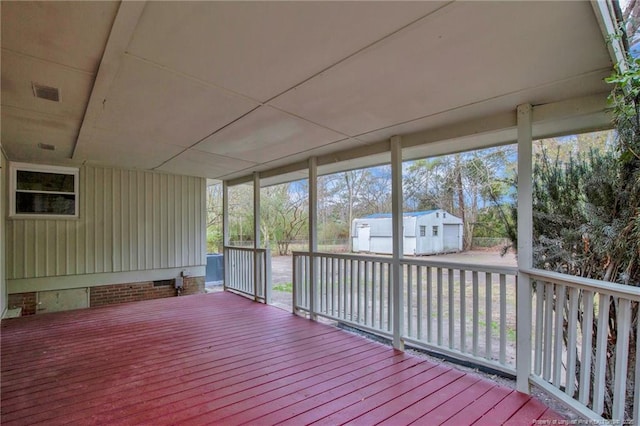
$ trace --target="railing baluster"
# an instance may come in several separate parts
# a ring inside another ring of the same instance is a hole
[[[492,273],[485,273],[485,317],[486,321],[485,328],[485,359],[492,359]]]
[[[609,308],[610,298],[608,294],[600,293],[599,298],[597,330],[596,355],[595,364],[595,375],[593,385],[593,405],[592,410],[598,414],[602,414],[604,407],[604,391],[606,387],[605,376],[606,367],[608,328]]]
[[[554,333],[553,376],[552,384],[558,388],[561,386],[561,376],[563,363],[562,358],[563,339],[564,315],[564,305],[566,297],[566,287],[561,284],[556,286],[555,311],[555,329]]]
[[[376,303],[376,284],[377,276],[376,272],[378,268],[378,262],[372,262],[371,267],[371,281],[372,285],[371,290],[371,323],[372,327],[376,328],[376,314],[377,310]]]
[[[577,330],[578,300],[579,293],[577,288],[571,287],[569,290],[569,314],[568,318],[567,361],[565,385],[565,393],[571,397],[573,397],[575,391],[576,373]]]
[[[467,339],[466,332],[466,271],[462,269],[459,272],[460,298],[459,297],[460,303],[460,352],[467,353],[466,337]]]
[[[380,304],[380,329],[384,331],[384,300],[385,302],[384,293],[384,265],[381,261],[380,264],[380,275],[379,279],[380,283],[380,298],[379,296]]]
[[[592,343],[593,321],[593,303],[594,293],[589,290],[584,290],[582,293],[583,306],[582,333],[581,359],[580,370],[579,400],[582,404],[587,405],[589,400],[590,393],[592,356]]]
[[[345,277],[346,273],[345,263],[345,259],[339,259],[338,262],[338,309],[337,318],[343,318],[344,304],[344,291],[343,286],[345,281],[346,281]]]
[[[348,304],[349,308],[349,319],[353,322],[354,310],[354,275],[353,258],[349,262],[349,288],[348,292],[349,302]]]
[[[316,298],[317,304],[315,307],[317,313],[324,313],[323,308],[324,297],[323,284],[323,260],[322,256],[318,255],[314,255],[316,266],[315,272],[317,277],[316,287],[318,294]]]
[[[472,277],[472,294],[473,298],[472,329],[472,352],[474,356],[478,356],[479,329],[479,285],[478,272],[473,270]]]
[[[631,320],[631,304],[630,300],[623,298],[618,298],[617,313],[617,329],[616,344],[615,367],[613,410],[612,417],[620,423],[624,419],[625,409],[627,372],[629,349],[629,335]]]
[[[417,337],[420,341],[423,337],[422,332],[422,324],[423,320],[422,309],[423,300],[422,295],[422,266],[418,265],[416,269],[417,287],[417,296],[416,294],[417,302]]]
[[[544,351],[543,374],[543,380],[549,381],[551,377],[552,362],[551,361],[552,357],[553,319],[553,309],[554,285],[550,283],[544,282],[545,290],[545,314],[544,337]]]
[[[292,312],[295,314],[299,305],[298,298],[300,281],[299,272],[299,256],[294,255],[292,262],[293,272],[292,270],[293,275],[292,292],[293,307]]]
[[[413,314],[412,303],[413,281],[413,270],[412,265],[401,265],[402,269],[406,268],[407,272],[407,282],[405,287],[407,292],[407,297],[406,320],[407,334],[412,337],[412,320]]]
[[[537,282],[535,292],[536,309],[535,322],[535,338],[534,361],[534,374],[538,375],[538,376],[542,374],[542,359],[543,349],[542,345],[543,339],[543,326],[544,290],[544,286],[542,282]]]
[[[454,349],[455,331],[455,313],[454,290],[454,270],[449,267],[448,271],[448,312],[449,332],[448,345],[450,349]]]
[[[361,299],[362,285],[362,278],[361,280],[362,272],[362,261],[356,261],[356,266],[357,270],[355,275],[357,280],[356,299],[356,310],[357,322],[361,323],[362,321]]]
[[[433,296],[432,287],[433,283],[432,274],[432,267],[426,267],[427,279],[427,291],[426,289],[427,297],[426,303],[427,311],[427,342],[433,342],[432,323],[432,304]]]
[[[640,354],[640,328],[636,323],[635,349],[636,353],[635,371],[634,388],[634,400],[632,416],[633,424],[638,424],[640,421],[640,356],[637,355]],[[633,302],[637,304],[639,302]]]
[[[390,302],[392,295],[391,287],[392,279],[392,269],[390,265],[391,264],[387,264],[387,297]],[[387,331],[391,331],[393,323],[392,322],[392,308],[391,310],[392,303],[389,303],[387,309]]]
[[[500,338],[499,361],[501,364],[505,364],[506,360],[506,342],[507,338],[506,323],[506,319],[507,315],[506,311],[507,307],[506,300],[506,277],[503,273],[499,275],[500,287],[499,297],[500,309],[500,316],[499,320],[500,324]]]
[[[330,263],[331,265],[331,281],[330,279],[331,285],[331,315],[334,316],[336,315],[336,298],[335,300],[336,292],[336,276],[335,265],[338,260],[339,259],[332,258]]]
[[[364,298],[363,296],[364,302],[364,324],[367,325],[370,323],[368,321],[369,317],[368,313],[370,312],[369,306],[369,280],[370,276],[369,271],[371,265],[369,261],[365,261],[364,266]]]
[[[443,308],[442,304],[443,294],[443,283],[442,268],[438,267],[437,270],[437,325],[437,344],[442,346],[443,328]]]

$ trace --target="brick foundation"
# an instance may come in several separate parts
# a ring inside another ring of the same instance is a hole
[[[171,297],[176,297],[176,290],[173,285],[173,281],[168,285],[154,286],[154,282],[144,282],[98,286],[90,288],[90,307],[94,307],[119,303]],[[28,292],[26,293],[17,293],[8,295],[8,308],[22,308],[21,316],[35,315],[37,308],[37,292]],[[186,295],[204,293],[205,277],[185,277],[182,295]]]
[[[90,307],[94,307],[120,303],[138,301],[161,298],[176,297],[176,290],[173,285],[154,286],[153,281],[145,282],[99,286],[90,288]],[[204,292],[204,277],[185,277],[182,295],[198,294]]]
[[[26,293],[17,293],[8,295],[8,308],[12,309],[17,308],[22,308],[22,316],[30,315],[34,315],[36,313],[37,303],[37,299],[36,292],[30,292]]]

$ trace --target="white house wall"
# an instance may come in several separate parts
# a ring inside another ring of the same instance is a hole
[[[76,220],[7,219],[6,235],[8,243],[7,258],[7,275],[10,293],[66,287],[98,285],[133,281],[136,271],[141,271],[152,277],[175,276],[174,268],[192,268],[188,271],[194,275],[203,275],[206,250],[205,232],[206,180],[201,178],[109,168],[84,166],[80,170],[79,209],[80,218]]]

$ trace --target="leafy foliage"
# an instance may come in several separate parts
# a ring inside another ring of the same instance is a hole
[[[597,149],[592,144],[587,152],[562,151],[558,145],[554,156],[544,147],[538,149],[534,166],[534,266],[568,274],[638,286],[640,281],[640,158],[637,154],[640,150],[640,116],[637,111],[640,89],[640,61],[633,60],[626,72],[614,75],[608,81],[616,85],[610,98],[614,114],[617,136],[613,144],[603,144],[610,149]]]
[[[614,85],[610,98],[616,132],[614,144],[604,144],[605,149],[599,151],[590,145],[588,152],[562,151],[558,145],[554,156],[547,147],[538,150],[534,167],[533,208],[534,239],[533,244],[534,266],[563,273],[640,287],[640,60],[630,59],[626,68],[617,70],[607,81]],[[611,298],[608,323],[605,404],[603,416],[611,418],[615,343],[618,335],[617,301]],[[629,364],[627,387],[627,395],[633,395],[632,387],[636,354],[632,348],[627,355]],[[632,337],[637,333],[638,307],[635,303],[632,312]],[[567,300],[562,300],[555,309],[561,307],[566,323]],[[594,340],[598,326],[606,326],[594,320],[592,331]],[[631,410],[633,401],[627,400],[627,411]]]

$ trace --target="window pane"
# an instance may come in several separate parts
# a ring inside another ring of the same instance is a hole
[[[16,192],[16,213],[23,214],[50,214],[71,215],[75,215],[75,195],[50,194],[44,193],[28,193]]]
[[[17,190],[24,190],[47,191],[66,192],[74,193],[74,175],[69,174],[41,172],[18,170],[17,173]]]

